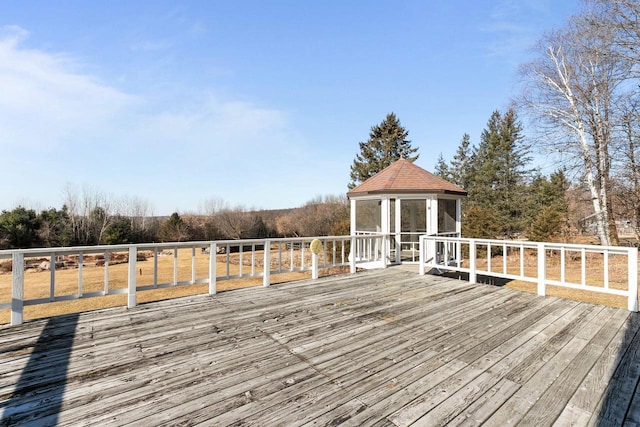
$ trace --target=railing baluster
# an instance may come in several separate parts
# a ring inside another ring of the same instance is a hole
[[[153,280],[153,286],[154,288],[158,286],[158,248],[154,246],[154,259]]]
[[[476,265],[477,267],[476,241],[470,238],[469,243],[469,279],[470,283],[474,284],[477,282],[477,278]]]
[[[172,284],[173,286],[177,285],[178,279],[178,247],[174,245],[173,252],[173,277]]]
[[[80,250],[78,257],[78,283],[82,283],[83,281],[83,265],[84,261],[83,258],[83,254]]]
[[[229,277],[230,275],[230,246],[228,243],[226,246],[226,258],[225,256],[226,262],[226,277]]]
[[[108,294],[109,290],[109,284],[108,286],[109,280],[109,251],[105,251],[104,256],[104,281],[103,285],[104,295]]]
[[[503,245],[503,274],[507,274],[507,245],[505,242]]]
[[[336,253],[337,248],[336,247],[336,242],[335,238],[332,242],[332,256],[331,265],[334,266],[336,265]],[[326,265],[326,261],[325,259],[325,263]]]
[[[54,254],[53,253],[50,257],[50,279],[49,300],[54,302],[55,298],[55,262],[56,258]],[[79,281],[78,286],[79,290],[77,295],[81,295],[80,290],[81,285]]]
[[[191,284],[195,283],[196,279],[196,250],[195,246],[193,246],[191,256],[192,254],[191,273]]]
[[[323,262],[322,267],[326,267],[328,265],[327,258],[328,258],[327,253],[327,241],[326,239],[322,239],[322,247],[323,251],[322,252],[323,258]]]
[[[608,251],[605,250],[603,254],[604,270],[604,287],[605,289],[609,289],[609,255]]]
[[[241,278],[243,275],[243,265],[244,247],[241,243],[239,246],[239,261],[238,274]]]
[[[128,269],[128,290],[127,307],[132,308],[136,306],[137,302],[137,298],[136,293],[137,293],[136,284],[136,276],[137,270],[136,266],[137,258],[137,250],[136,246],[132,246],[129,248]]]
[[[582,286],[586,286],[586,250],[582,247],[581,254],[581,282]]]
[[[293,271],[294,269],[294,248],[295,244],[296,243],[293,242],[289,243],[289,271]]]
[[[255,257],[256,247],[255,243],[253,243],[251,249],[251,276],[255,276]]]
[[[350,269],[350,273],[355,275],[356,271],[356,261],[357,255],[356,251],[357,251],[356,243],[357,241],[355,236],[352,236],[350,242],[350,250],[351,252],[349,261]]]
[[[565,282],[566,266],[565,261],[566,263],[566,252],[565,247],[562,247],[561,250],[561,282]]]

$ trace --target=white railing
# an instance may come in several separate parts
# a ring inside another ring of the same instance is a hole
[[[626,297],[628,310],[638,312],[638,248],[552,243],[456,238],[436,236],[422,236],[420,240],[420,274],[425,274],[427,269],[456,271],[468,273],[470,282],[475,284],[479,275],[531,282],[536,283],[538,295],[546,295],[546,287],[550,285]]]
[[[269,286],[271,274],[312,271],[312,278],[318,278],[318,269],[349,266],[350,273],[355,273],[357,263],[379,263],[380,268],[386,266],[385,258],[376,248],[385,248],[385,236],[325,236],[323,237],[161,243],[126,245],[42,248],[0,251],[0,262],[10,260],[11,278],[11,295],[0,295],[0,309],[11,309],[11,325],[22,324],[24,306],[85,298],[127,293],[127,307],[134,307],[137,302],[136,292],[175,286],[209,283],[208,294],[216,294],[218,281],[257,277],[262,277],[262,286]],[[25,271],[33,267],[49,271],[48,277],[40,287],[38,297],[25,298]],[[77,269],[77,285],[71,293],[61,294],[56,272],[64,269]],[[90,261],[94,267],[103,267],[104,275],[99,284],[93,283],[89,286],[83,275]],[[178,251],[190,251],[191,261],[186,268],[179,265]],[[153,258],[151,277],[138,281],[138,276],[149,269],[149,264],[138,261]],[[159,258],[170,255],[173,259],[167,272],[165,262],[162,273],[159,268]],[[126,277],[121,277],[122,269],[118,270],[119,277],[112,274],[116,264],[127,264]],[[320,253],[312,253],[310,245],[315,238],[321,241],[322,247]],[[198,267],[197,261],[207,256],[207,268]]]
[[[360,264],[384,268],[392,262],[391,254],[392,250],[391,245],[391,235],[374,232],[357,232],[356,236],[357,238],[354,242],[354,261]]]

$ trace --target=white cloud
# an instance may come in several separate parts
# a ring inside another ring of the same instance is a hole
[[[78,63],[68,56],[61,54],[52,54],[37,50],[26,49],[21,46],[28,36],[28,32],[18,27],[4,27],[0,39],[0,86],[3,92],[0,101],[0,145],[10,144],[19,146],[42,147],[54,142],[61,143],[73,133],[95,127],[115,116],[122,110],[136,103],[136,98],[101,83],[94,77],[77,72]]]
[[[225,99],[206,93],[198,98],[180,99],[151,99],[123,91],[84,71],[82,62],[70,55],[23,47],[29,35],[23,28],[6,26],[0,33],[0,150],[3,154],[4,171],[13,175],[15,184],[0,190],[0,209],[13,209],[15,200],[36,200],[46,206],[60,206],[61,190],[67,182],[98,187],[110,193],[163,196],[170,201],[150,200],[156,206],[177,203],[182,210],[192,208],[212,194],[218,194],[233,203],[252,204],[251,195],[237,193],[236,189],[260,188],[262,200],[270,187],[264,180],[265,167],[273,167],[278,176],[291,177],[299,173],[294,168],[304,156],[304,139],[292,127],[290,114],[276,109],[259,107],[250,102]],[[209,184],[204,188],[192,185],[194,177]],[[145,182],[140,194],[130,184]],[[200,200],[182,200],[187,197],[195,198],[202,194]]]
[[[488,56],[507,59],[512,62],[519,63],[524,54],[528,51],[542,34],[540,29],[545,28],[551,10],[547,1],[533,0],[501,0],[496,2],[489,12],[488,20],[481,25],[480,29],[492,38],[487,47]]]

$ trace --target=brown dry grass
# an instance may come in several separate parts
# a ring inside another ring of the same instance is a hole
[[[626,297],[577,289],[547,285],[547,295],[555,296],[627,309],[627,301]],[[608,281],[610,289],[627,290],[627,257],[623,255],[609,255],[609,274]],[[604,255],[595,253],[587,253],[585,267],[585,281],[587,285],[604,289]],[[567,251],[565,259],[565,281],[580,284],[582,280],[581,255],[579,251]],[[559,281],[561,277],[561,262],[559,254],[549,254],[546,260],[546,279]],[[537,287],[536,283],[514,280],[506,283],[504,287],[528,292],[537,293]],[[519,254],[517,251],[507,256],[507,266],[506,270],[508,274],[520,274],[521,263]],[[537,257],[531,253],[525,254],[524,267],[525,274],[532,277],[537,277]],[[504,259],[502,255],[491,257],[491,271],[503,273],[504,269]],[[487,265],[486,259],[478,261],[478,267],[485,269]]]
[[[24,320],[28,320],[64,314],[127,305],[127,294],[119,294],[55,302],[24,307]],[[141,303],[208,293],[208,283],[191,285],[183,285],[137,292],[137,302]],[[24,299],[45,298],[49,296],[50,272],[27,269],[24,275]],[[87,258],[83,264],[82,275],[83,293],[99,291],[104,290],[105,268],[97,264],[95,259]],[[55,270],[55,296],[78,294],[78,268]],[[128,264],[122,263],[113,265],[109,264],[108,271],[109,289],[127,288]],[[151,285],[153,281],[153,255],[147,252],[147,261],[137,261],[137,286]],[[178,268],[177,281],[189,281],[191,277],[192,258],[190,249],[178,250],[177,262]],[[217,281],[217,291],[222,291],[262,285],[262,277],[235,279]],[[174,257],[170,252],[167,256],[158,256],[158,283],[173,282],[174,266]],[[290,272],[270,275],[272,284],[309,278],[311,272]],[[209,255],[196,250],[196,278],[208,278]],[[0,302],[9,302],[11,298],[11,274],[0,274]],[[230,254],[229,275],[239,275],[239,254]],[[221,276],[227,273],[226,255],[217,255],[217,275]],[[243,258],[243,274],[250,274],[251,257],[245,254]],[[0,310],[0,324],[10,322],[10,309]],[[262,272],[262,253],[256,253],[256,273]],[[272,267],[277,267],[275,257],[273,252],[272,257]],[[325,271],[326,275],[337,271]]]

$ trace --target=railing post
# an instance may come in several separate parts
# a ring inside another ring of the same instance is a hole
[[[312,279],[314,280],[318,279],[318,256],[316,253],[312,252]]]
[[[425,254],[424,252],[426,247],[425,240],[426,240],[425,236],[420,236],[419,239],[419,274],[421,275],[425,275],[425,263],[426,259]]]
[[[477,282],[476,264],[477,260],[477,253],[476,242],[474,239],[470,239],[469,242],[469,282],[472,284],[476,284]]]
[[[353,236],[351,237],[350,250],[349,260],[350,266],[350,273],[355,275],[356,271],[356,238],[357,237]]]
[[[267,239],[264,244],[264,248],[263,271],[263,286],[267,288],[270,284],[270,246],[271,242]]]
[[[314,280],[318,279],[318,258],[320,253],[325,253],[325,265],[326,263],[326,245],[322,243],[319,239],[313,239],[310,244],[310,251],[312,254],[312,279]]]
[[[136,266],[137,258],[137,246],[130,246],[129,250],[128,277],[128,298],[127,307],[132,308],[136,306],[136,276],[137,270]]]
[[[214,295],[217,291],[217,286],[216,282],[217,274],[216,270],[217,264],[217,243],[210,243],[210,251],[209,256],[210,254],[209,265],[209,294]]]
[[[546,296],[546,252],[544,243],[538,243],[537,246],[537,283],[537,292],[539,296]]]
[[[23,323],[23,313],[24,281],[24,254],[19,252],[14,252],[12,255],[12,290],[11,313],[11,325],[19,325]]]
[[[388,252],[387,241],[387,236],[383,234],[381,238],[382,242],[381,254],[382,256],[382,266],[383,268],[387,268],[387,256]]]
[[[628,300],[628,310],[634,312],[638,312],[638,248],[630,248],[628,255],[628,293],[629,291]]]

